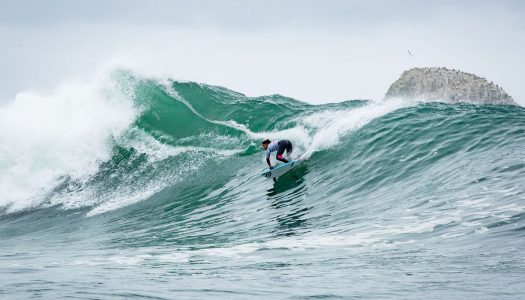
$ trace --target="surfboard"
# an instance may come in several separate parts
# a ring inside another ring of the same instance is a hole
[[[281,176],[290,170],[295,166],[299,164],[299,160],[293,160],[286,163],[277,165],[272,169],[266,168],[261,174],[261,176],[268,178],[276,178],[280,176]]]

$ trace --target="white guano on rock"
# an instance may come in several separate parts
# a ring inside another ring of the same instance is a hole
[[[501,87],[486,79],[475,75],[452,69],[442,68],[415,68],[405,71],[398,80],[391,85],[385,96],[386,99],[391,98],[403,98],[421,101],[433,101],[453,103],[464,102],[476,104],[492,104],[519,105]]]

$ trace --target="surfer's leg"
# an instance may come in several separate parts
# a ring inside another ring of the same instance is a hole
[[[293,147],[291,142],[289,141],[288,140],[288,144],[286,149],[287,155],[289,159],[293,159],[291,157],[291,155],[293,151]]]
[[[287,143],[286,145],[285,141],[279,141],[278,145],[277,156],[276,154],[276,159],[285,163],[289,162],[288,161],[288,160],[283,157],[283,154],[286,149],[287,149]]]

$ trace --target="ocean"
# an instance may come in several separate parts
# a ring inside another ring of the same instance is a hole
[[[88,84],[65,84],[47,95],[27,92],[18,94],[15,100],[0,107],[0,298],[7,299],[333,299],[525,299],[525,108],[516,106],[431,103],[394,99],[381,101],[353,100],[314,105],[279,95],[249,97],[219,86],[147,77],[125,70],[117,70]],[[295,154],[305,161],[275,182],[259,175],[266,166],[260,143],[264,138],[292,140]]]

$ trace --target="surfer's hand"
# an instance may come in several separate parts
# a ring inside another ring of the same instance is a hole
[[[271,171],[274,167],[275,166],[270,166],[269,170],[270,169]]]

